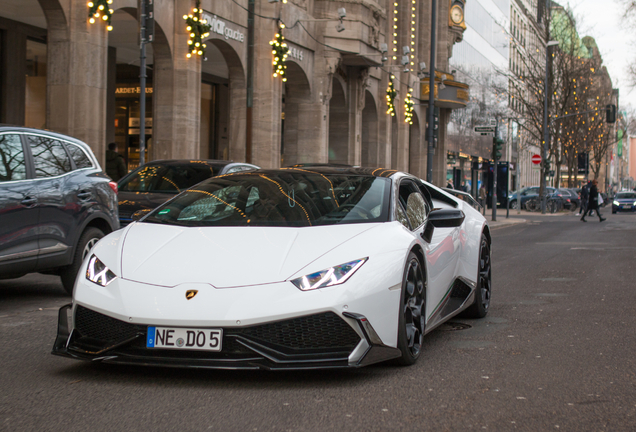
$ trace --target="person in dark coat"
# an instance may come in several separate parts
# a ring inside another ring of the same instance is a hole
[[[120,179],[127,174],[126,164],[123,156],[116,152],[116,144],[111,142],[108,146],[108,149],[106,153],[106,174],[110,177],[116,182]]]
[[[589,190],[591,186],[591,181],[588,181],[588,183],[584,185],[581,189],[580,194],[581,201],[580,208],[580,213],[583,217],[587,213],[587,209],[589,196]]]
[[[587,209],[585,210],[595,210],[597,215],[599,216],[599,222],[603,222],[607,219],[603,218],[599,211],[598,198],[599,195],[597,187],[597,181],[598,180],[594,179],[590,188]],[[586,222],[585,217],[586,213],[584,211],[580,221]]]

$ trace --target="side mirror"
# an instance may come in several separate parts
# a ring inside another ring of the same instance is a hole
[[[142,218],[147,214],[153,210],[151,209],[142,209],[133,213],[132,218],[131,216],[133,223],[134,221],[138,221]]]
[[[434,209],[429,213],[425,228],[422,234],[422,238],[428,243],[431,242],[433,234],[435,228],[452,228],[461,226],[465,218],[463,211],[455,209]]]

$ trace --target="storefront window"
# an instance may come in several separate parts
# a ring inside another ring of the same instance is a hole
[[[117,152],[124,155],[127,163],[128,170],[133,170],[139,166],[140,154],[139,138],[141,125],[140,118],[140,100],[139,102],[140,91],[139,86],[135,84],[122,84],[117,86],[116,92],[115,133],[115,142],[117,146]],[[153,119],[152,102],[152,87],[146,87],[146,97],[145,136],[145,160],[149,161],[149,152],[152,146]]]
[[[26,75],[25,98],[25,127],[46,128],[46,105],[47,83],[46,79],[47,73],[47,44],[31,40],[27,40],[26,49]]]

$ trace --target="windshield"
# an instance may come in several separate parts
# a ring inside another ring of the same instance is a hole
[[[123,179],[119,184],[119,191],[158,193],[170,193],[175,194],[211,177],[218,175],[219,167],[214,167],[204,163],[186,163],[182,165],[163,165],[159,164],[142,166]]]
[[[389,218],[390,180],[373,176],[340,174],[321,174],[299,169],[290,169],[271,173],[241,173],[213,178],[183,193],[155,210],[145,218],[144,222],[173,224],[184,226],[270,226],[295,227],[355,223],[386,222]]]
[[[636,199],[636,193],[630,192],[620,192],[616,194],[616,199]]]

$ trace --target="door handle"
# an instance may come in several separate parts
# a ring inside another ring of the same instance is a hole
[[[28,208],[34,207],[37,203],[37,199],[32,197],[27,197],[21,201],[21,204],[26,207],[30,207]]]

